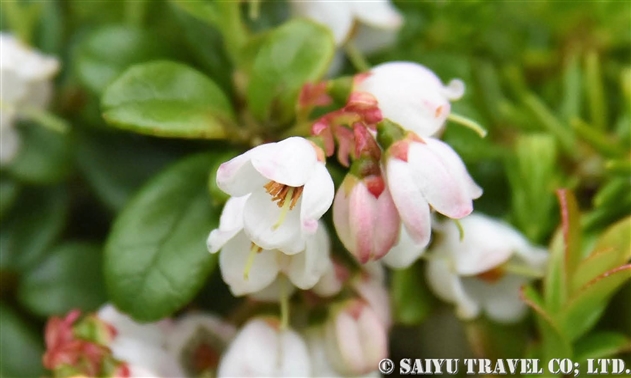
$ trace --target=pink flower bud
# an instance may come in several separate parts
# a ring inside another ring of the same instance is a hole
[[[384,185],[381,176],[371,176],[369,180],[360,180],[349,173],[340,187],[335,198],[333,208],[333,218],[337,233],[345,247],[362,263],[379,259],[385,255],[396,242],[399,233],[400,219],[396,208],[388,190]]]
[[[348,302],[329,319],[325,327],[325,340],[327,347],[328,358],[336,370],[346,375],[353,376],[374,371],[380,360],[387,357],[387,330],[386,326],[372,308],[361,300],[353,300]]]

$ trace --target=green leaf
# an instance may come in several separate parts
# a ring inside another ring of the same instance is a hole
[[[550,253],[550,257],[544,281],[544,293],[546,306],[552,313],[556,313],[566,301],[569,294],[569,288],[570,280],[574,273],[581,259],[581,242],[580,217],[575,197],[571,191],[565,189],[557,190],[557,196],[559,200],[561,213],[561,227],[551,242]]]
[[[122,73],[128,66],[146,61],[161,58],[166,52],[163,43],[152,34],[139,28],[121,25],[108,25],[92,31],[81,43],[78,49],[75,61],[77,74],[82,83],[95,93],[100,94],[105,90],[106,86]]]
[[[64,229],[68,211],[69,199],[65,188],[60,187],[46,188],[40,191],[32,189],[24,190],[20,196],[16,205],[3,221],[0,230],[0,250],[2,251],[0,261],[0,268],[18,271],[23,271],[37,263],[45,254]]]
[[[19,285],[17,296],[20,303],[37,315],[46,316],[63,314],[74,308],[79,308],[86,311],[95,310],[107,300],[103,279],[102,268],[102,252],[99,246],[86,243],[75,242],[64,244],[54,249],[46,259],[25,274]]]
[[[406,269],[392,271],[391,291],[392,295],[395,322],[405,325],[419,325],[429,314],[434,306],[434,300],[423,280],[422,267],[420,264],[416,264]]]
[[[8,167],[8,171],[21,181],[37,184],[48,184],[58,182],[66,178],[71,171],[72,167],[72,155],[71,151],[72,145],[69,135],[53,131],[41,126],[29,123],[25,123],[19,127],[21,140],[21,146],[17,155]]]
[[[540,331],[542,339],[542,347],[543,357],[547,360],[554,358],[571,358],[572,354],[572,347],[568,339],[565,337],[557,323],[551,315],[545,308],[542,299],[532,286],[526,286],[522,288],[520,295],[523,301],[535,311],[538,327]]]
[[[628,335],[625,335],[620,333],[607,331],[602,331],[585,336],[578,340],[575,347],[577,361],[583,361],[590,359],[609,358],[619,353],[631,350],[631,340]]]
[[[116,212],[120,211],[128,200],[138,189],[145,182],[169,163],[174,161],[179,154],[169,149],[161,140],[149,140],[149,138],[123,133],[85,133],[80,135],[77,151],[77,160],[80,169],[97,195],[108,207]]]
[[[576,291],[603,273],[624,264],[631,259],[631,217],[627,217],[609,228],[605,232],[598,240],[593,250],[589,256],[579,264],[572,280],[572,290]]]
[[[543,242],[553,228],[555,201],[553,190],[557,184],[558,177],[557,170],[557,152],[553,136],[542,134],[525,134],[518,137],[515,148],[515,154],[506,161],[506,171],[511,187],[511,203],[516,225],[529,239],[538,242]],[[492,144],[484,150],[491,150],[496,147]],[[484,147],[483,143],[478,142],[480,147]]]
[[[619,287],[631,278],[631,264],[622,266],[606,272],[602,274],[584,286],[569,299],[566,306],[558,316],[559,322],[561,326],[570,339],[574,340],[582,335],[590,329],[598,320],[604,311],[609,299]]]
[[[14,203],[19,193],[20,188],[17,182],[13,179],[4,174],[0,175],[0,222],[9,211]]]
[[[298,96],[300,89],[305,83],[319,80],[326,72],[335,51],[335,43],[329,30],[321,25],[307,20],[295,19],[270,32],[263,43],[253,63],[250,79],[247,89],[247,99],[251,111],[256,118],[262,121],[269,121],[273,119],[280,124],[287,122],[293,117]]]
[[[207,251],[205,242],[208,234],[218,223],[219,210],[211,205],[207,187],[207,177],[215,155],[203,154],[185,159],[168,168],[144,186],[130,202],[116,220],[107,242],[105,253],[105,273],[106,285],[111,298],[118,308],[140,321],[154,321],[169,315],[189,302],[198,291],[216,264],[216,257]]]
[[[43,376],[45,373],[41,362],[44,351],[42,340],[38,339],[37,335],[11,308],[0,302],[0,328],[2,331],[0,339],[0,375],[4,377],[20,378],[21,377],[30,378]]]
[[[219,139],[226,137],[226,127],[234,121],[234,115],[230,103],[219,87],[205,75],[187,66],[175,62],[159,61],[134,66],[126,71],[107,87],[102,99],[103,116],[107,122],[114,126],[139,133],[163,137]]]

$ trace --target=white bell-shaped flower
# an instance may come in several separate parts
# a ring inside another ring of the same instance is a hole
[[[367,92],[376,98],[383,117],[396,123],[405,129],[413,132],[422,137],[434,136],[441,128],[449,115],[451,107],[450,102],[458,99],[464,94],[464,83],[459,80],[452,80],[446,87],[441,81],[431,70],[419,64],[410,62],[389,62],[373,67],[367,74],[361,74],[356,77],[353,92]]]
[[[97,312],[97,317],[115,329],[115,334],[109,346],[114,357],[127,364],[131,372],[131,376],[147,376],[162,377],[185,376],[182,368],[173,356],[166,351],[167,332],[170,327],[170,321],[142,324],[136,322],[126,315],[121,313],[111,305],[105,305]]]
[[[548,255],[545,250],[531,245],[522,235],[505,223],[480,214],[473,214],[460,221],[464,234],[462,240],[458,228],[454,222],[448,221],[439,226],[440,234],[427,268],[427,279],[430,286],[438,297],[456,305],[457,315],[465,320],[477,317],[483,310],[491,319],[502,322],[513,322],[518,320],[526,313],[527,307],[519,298],[519,288],[535,276],[543,274]],[[529,275],[515,274],[528,272]],[[520,268],[515,271],[514,267]]]
[[[338,46],[342,45],[351,38],[357,24],[362,28],[370,29],[370,34],[373,38],[371,42],[366,43],[368,38],[362,40],[363,52],[370,52],[384,45],[378,34],[384,34],[388,36],[395,32],[402,26],[403,18],[396,8],[387,0],[383,0],[367,2],[361,1],[341,1],[337,2],[325,1],[310,1],[290,0],[292,11],[295,16],[303,16],[324,25],[330,29]],[[360,35],[363,30],[359,30]]]
[[[218,367],[220,357],[236,334],[236,328],[232,325],[211,314],[199,313],[189,313],[176,320],[170,330],[166,342],[166,349],[180,364],[189,376],[201,376],[215,373]]]
[[[217,173],[217,185],[225,192],[236,197],[248,196],[243,207],[243,224],[245,232],[252,242],[264,249],[278,249],[288,254],[293,254],[304,250],[307,237],[316,233],[318,221],[331,205],[334,195],[334,188],[332,179],[324,164],[324,155],[321,149],[304,138],[292,137],[279,142],[260,145],[221,165]]]
[[[315,235],[308,238],[304,252],[293,255],[287,255],[278,250],[266,250],[253,247],[252,243],[243,232],[239,233],[224,246],[220,255],[219,261],[222,277],[229,286],[233,294],[237,296],[259,292],[273,283],[281,273],[289,279],[293,285],[303,290],[311,289],[319,280],[326,271],[329,263],[329,252],[330,246],[327,232],[325,226],[321,225]]]
[[[439,213],[454,219],[460,219],[470,214],[473,209],[472,200],[481,196],[482,190],[473,180],[468,173],[464,163],[453,149],[445,143],[437,139],[429,138],[418,140],[408,138],[394,143],[389,149],[386,158],[386,172],[387,184],[406,231],[417,248],[423,248],[429,244],[431,233],[431,217],[430,206]]]
[[[54,58],[43,55],[20,42],[17,38],[7,33],[0,33],[0,75],[2,79],[2,85],[0,89],[0,164],[6,164],[15,156],[19,147],[19,137],[14,128],[14,124],[23,108],[28,107],[39,109],[45,108],[50,100],[52,89],[51,79],[59,69],[59,62]]]
[[[219,377],[307,377],[311,375],[311,363],[306,343],[299,334],[290,329],[281,330],[279,320],[272,318],[256,318],[247,322],[230,345],[221,359],[217,375]]]

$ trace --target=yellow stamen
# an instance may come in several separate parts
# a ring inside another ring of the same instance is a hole
[[[277,222],[273,225],[273,229],[277,229],[284,221],[289,210],[292,210],[296,205],[304,190],[304,186],[294,187],[278,183],[279,182],[269,181],[264,187],[268,193],[272,196],[272,201],[277,203],[278,206],[281,207],[281,213]]]
[[[286,197],[282,199],[282,204],[280,202],[278,203],[282,205],[281,211],[279,218],[275,224],[273,225],[273,229],[277,229],[284,221],[288,212],[292,206],[290,205],[295,202],[294,201],[293,196],[292,198],[295,188],[293,187],[289,187],[287,194],[291,200],[292,201],[288,201],[287,202]]]
[[[244,279],[247,280],[249,279],[249,273],[252,267],[254,260],[255,256],[262,251],[261,247],[253,243],[251,243],[251,248],[250,253],[248,257],[244,271]]]

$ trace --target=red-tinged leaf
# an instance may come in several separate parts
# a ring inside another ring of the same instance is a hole
[[[583,286],[604,272],[624,264],[631,260],[631,217],[627,217],[607,229],[597,241],[595,246],[589,257],[579,264],[572,280],[572,291],[576,291]]]
[[[544,297],[547,308],[553,313],[558,312],[566,301],[569,295],[569,286],[575,270],[581,260],[581,242],[580,217],[577,202],[572,192],[566,189],[561,189],[556,192],[560,204],[561,220],[561,226],[555,235],[550,246],[550,257],[544,281]]]
[[[601,249],[595,249],[588,258],[582,261],[577,268],[572,280],[571,289],[571,295],[594,279],[605,272],[623,264],[628,260],[628,257],[623,254],[620,249],[616,249],[612,247]],[[631,247],[627,249],[631,252]]]
[[[597,277],[585,285],[572,296],[565,307],[559,315],[560,325],[571,340],[575,340],[589,330],[598,320],[605,309],[609,299],[614,293],[618,289],[631,277],[631,263],[606,272]]]
[[[542,299],[532,286],[523,286],[520,292],[520,297],[527,305],[533,309],[536,315],[538,327],[540,331],[542,339],[542,349],[544,361],[553,358],[572,358],[572,348],[570,343],[555,320],[545,308]]]
[[[566,189],[557,190],[557,195],[560,205],[563,235],[564,245],[564,256],[566,273],[566,277],[572,277],[576,268],[582,259],[581,252],[581,242],[580,215],[576,199],[572,192]]]

